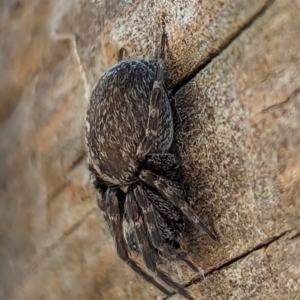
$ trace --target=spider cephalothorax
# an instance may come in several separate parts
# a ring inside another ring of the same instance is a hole
[[[193,299],[186,289],[176,282],[167,274],[160,269],[157,265],[165,259],[182,260],[193,270],[198,272],[198,268],[188,259],[186,253],[179,250],[179,243],[185,224],[185,218],[204,229],[214,240],[216,238],[205,226],[187,202],[184,187],[177,181],[178,165],[178,159],[169,151],[173,140],[173,121],[169,97],[164,87],[163,76],[165,34],[162,34],[161,51],[160,56],[155,64],[150,64],[144,61],[132,60],[120,62],[107,71],[100,80],[93,92],[87,114],[87,129],[86,133],[89,156],[89,166],[94,186],[97,191],[97,201],[114,238],[118,255],[136,272],[167,295],[173,294],[158,281],[159,280],[188,299]],[[147,268],[155,274],[157,278],[151,276],[141,268],[130,256],[130,251],[135,251],[141,254]]]

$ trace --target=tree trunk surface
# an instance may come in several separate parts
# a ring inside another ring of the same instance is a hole
[[[191,228],[183,236],[182,247],[205,273],[204,278],[175,262],[165,266],[175,279],[185,285],[196,299],[256,299],[300,299],[300,0],[264,0],[258,1],[236,0],[180,0],[98,1],[33,0],[29,1],[0,1],[0,196],[2,204],[0,212],[0,298],[7,300],[105,299],[109,300],[168,299],[133,273],[117,256],[113,241],[97,205],[87,169],[84,130],[85,115],[90,93],[102,74],[117,61],[119,50],[124,47],[128,58],[154,59],[160,42],[163,21],[166,25],[167,39],[166,86],[174,92],[175,143],[183,163],[183,174],[195,209],[203,220],[216,231],[220,242],[213,242],[199,230]],[[177,294],[169,299],[181,299]]]

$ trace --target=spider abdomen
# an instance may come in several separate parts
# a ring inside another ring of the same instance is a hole
[[[114,185],[119,185],[129,183],[137,179],[139,167],[141,162],[137,159],[137,150],[141,142],[145,136],[149,112],[149,105],[151,93],[154,81],[154,73],[152,68],[147,64],[141,61],[125,61],[117,64],[107,71],[100,80],[93,92],[87,114],[87,140],[91,163],[104,180]],[[163,95],[159,100],[159,107],[158,128],[155,142],[151,150],[152,153],[163,153],[169,150],[171,144],[173,139],[173,123],[170,105],[167,93],[163,90]]]

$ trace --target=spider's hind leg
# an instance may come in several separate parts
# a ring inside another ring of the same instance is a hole
[[[174,207],[173,212],[171,206],[165,207],[161,211],[169,211],[169,224],[163,220],[162,216],[155,210],[151,202],[148,197],[149,193],[147,194],[145,190],[141,186],[137,186],[134,190],[135,199],[142,210],[146,225],[147,230],[151,244],[157,249],[165,256],[173,260],[181,260],[185,262],[194,272],[200,272],[197,266],[187,258],[187,253],[181,251],[177,251],[171,244],[166,242],[166,238],[170,238],[176,234],[176,228],[170,224],[174,224],[172,220],[180,218],[180,212],[178,211],[176,212]]]
[[[176,282],[171,279],[168,274],[159,269],[156,265],[157,261],[156,257],[157,255],[154,247],[152,247],[149,241],[147,233],[149,226],[146,226],[145,223],[152,226],[154,223],[150,221],[150,224],[148,224],[149,220],[147,220],[145,215],[145,211],[143,209],[143,214],[140,211],[136,201],[135,201],[133,192],[128,192],[125,203],[125,210],[129,217],[133,221],[134,227],[135,232],[139,243],[140,251],[143,257],[146,267],[151,271],[156,274],[159,279],[179,293],[181,295],[190,300],[194,300],[194,299],[185,288]],[[146,220],[144,222],[143,215]]]
[[[134,260],[130,258],[126,243],[124,239],[122,227],[122,216],[120,208],[116,190],[108,188],[105,194],[106,199],[106,203],[109,203],[109,206],[107,206],[107,215],[109,219],[111,228],[112,234],[114,238],[117,252],[120,258],[125,261],[128,266],[145,280],[157,288],[162,292],[168,296],[172,296],[172,293],[159,283],[151,276],[143,270],[140,267]]]
[[[155,188],[161,195],[165,199],[170,201],[175,207],[179,208],[182,212],[193,224],[197,225],[209,235],[212,240],[217,241],[216,235],[210,230],[208,228],[200,218],[199,218],[197,214],[188,203],[186,199],[185,191],[183,190],[181,185],[166,178],[158,175],[148,170],[142,170],[139,177],[142,181],[151,187]]]

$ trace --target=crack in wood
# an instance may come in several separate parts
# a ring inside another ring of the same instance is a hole
[[[244,31],[248,28],[260,17],[266,12],[275,1],[276,0],[270,0],[265,3],[265,5],[256,13],[242,26],[240,30],[226,40],[223,45],[220,46],[216,51],[211,53],[204,61],[200,63],[200,65],[187,76],[180,80],[178,84],[175,85],[171,91],[171,95],[173,96],[184,86],[196,77],[201,70],[202,70],[210,64],[212,60],[218,56],[232,44]]]
[[[260,112],[261,114],[271,112],[277,109],[279,109],[283,107],[285,105],[293,100],[300,92],[300,88],[292,92],[292,94],[286,99],[285,100],[270,106],[264,109]]]
[[[234,263],[246,257],[252,253],[258,250],[260,250],[264,248],[266,248],[271,244],[282,238],[284,236],[290,232],[291,232],[291,230],[287,230],[282,233],[274,237],[270,238],[266,241],[257,245],[251,249],[231,259],[220,266],[211,270],[204,275],[209,275],[213,273],[214,271],[218,271],[229,266]]]
[[[65,242],[65,240],[77,230],[86,220],[90,215],[99,210],[96,209],[98,208],[92,208],[84,214],[82,218],[71,226],[63,235],[58,238],[59,239],[47,248],[46,249],[44,254],[39,258],[37,262],[30,267],[28,268],[28,272],[32,275],[34,274],[39,267],[42,262],[43,261],[50,256],[52,252]]]
[[[26,276],[19,279],[16,283],[19,287],[23,284],[27,282],[27,280],[36,274],[36,272],[40,267],[42,262],[46,259],[51,256],[52,252],[65,242],[67,238],[71,235],[85,222],[88,217],[98,210],[97,208],[93,208],[86,212],[80,220],[75,223],[68,229],[66,233],[59,237],[58,240],[51,245],[47,248],[46,247],[45,253],[41,255],[41,256],[37,261],[32,263],[25,271]]]
[[[60,193],[69,185],[71,181],[70,180],[66,180],[56,189],[53,192],[48,198],[47,203],[47,207],[49,207],[49,206]],[[73,171],[76,167],[83,163],[86,158],[86,152],[81,152],[74,161],[69,167],[66,172],[65,175],[67,175]]]
[[[86,152],[84,151],[78,155],[77,158],[75,158],[74,162],[70,165],[66,173],[70,173],[72,171],[83,162],[86,157]]]
[[[294,233],[287,239],[292,240],[299,238],[300,236],[300,232],[296,232]]]
[[[206,276],[212,275],[215,271],[219,271],[239,261],[240,260],[245,258],[252,253],[259,250],[266,248],[270,245],[283,237],[292,231],[292,228],[291,230],[287,230],[280,234],[272,238],[271,238],[264,242],[257,245],[250,250],[243,253],[231,259],[219,266],[212,269],[204,274]],[[187,288],[191,286],[199,283],[203,281],[203,277],[201,277],[197,276],[184,285]],[[166,300],[177,294],[174,293],[172,296],[168,297],[164,297],[163,300]],[[299,232],[298,235],[300,234]]]

